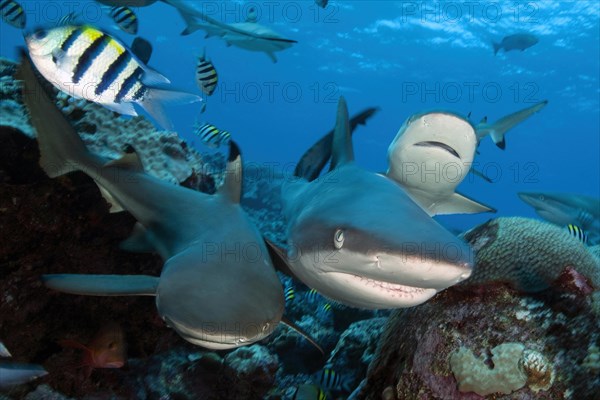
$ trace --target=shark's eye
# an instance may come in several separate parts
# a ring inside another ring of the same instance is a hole
[[[344,232],[345,231],[341,229],[337,229],[334,235],[334,245],[336,249],[341,249],[343,246],[345,238]]]

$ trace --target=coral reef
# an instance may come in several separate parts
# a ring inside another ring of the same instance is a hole
[[[527,350],[521,343],[503,343],[491,349],[491,357],[488,362],[475,356],[469,349],[462,347],[450,355],[450,367],[458,383],[460,392],[474,392],[481,395],[486,395],[496,393],[509,394],[528,384],[533,391],[547,390],[551,387],[553,380],[553,372],[551,366],[544,356],[534,350]],[[488,364],[492,365],[491,369]]]
[[[489,282],[504,282],[523,292],[536,292],[550,287],[569,266],[588,279],[595,289],[600,289],[600,265],[587,246],[574,237],[568,234],[567,230],[548,223],[526,218],[511,217],[494,219],[467,232],[462,236],[472,247],[476,254],[474,274],[461,285],[468,286]]]
[[[157,255],[125,253],[117,245],[129,235],[135,221],[128,213],[110,214],[93,181],[80,172],[51,180],[39,169],[37,144],[20,100],[20,84],[12,79],[15,63],[0,59],[0,228],[4,234],[0,243],[0,337],[21,362],[41,363],[50,373],[39,380],[10,389],[1,399],[134,398],[161,399],[291,399],[296,385],[311,382],[311,375],[327,366],[350,378],[354,387],[362,380],[352,399],[482,399],[482,395],[463,391],[468,369],[458,372],[466,361],[487,373],[500,368],[503,345],[514,342],[511,364],[523,377],[508,394],[482,389],[490,399],[592,399],[600,390],[600,293],[598,289],[598,259],[600,246],[587,248],[563,230],[544,223],[515,218],[503,218],[486,223],[463,235],[477,250],[475,275],[461,287],[451,287],[417,308],[395,310],[388,320],[387,313],[332,306],[329,314],[318,311],[329,299],[310,300],[308,288],[295,283],[296,298],[287,302],[285,316],[313,336],[329,354],[325,358],[303,338],[283,324],[264,342],[230,351],[209,352],[185,342],[157,317],[153,298],[95,298],[61,294],[45,289],[38,278],[45,273],[158,274],[163,264]],[[57,95],[57,101],[92,151],[111,159],[135,147],[149,172],[168,181],[212,193],[222,180],[223,156],[199,154],[171,132],[156,131],[144,117],[124,118],[94,104]],[[283,177],[267,167],[245,164],[243,205],[264,235],[279,244],[285,245],[279,191]],[[76,353],[62,349],[56,342],[69,337],[91,337],[106,321],[119,321],[126,335],[128,362],[122,369],[95,369],[88,379],[76,368]],[[281,277],[285,287],[293,286],[289,277]]]
[[[600,378],[593,372],[594,356],[589,354],[588,347],[598,344],[600,322],[592,310],[591,296],[549,289],[535,294],[522,294],[505,285],[492,283],[470,291],[451,288],[439,294],[432,300],[416,308],[394,311],[389,320],[379,346],[375,360],[370,365],[366,384],[357,399],[380,399],[385,390],[387,398],[408,400],[435,399],[482,399],[480,395],[458,391],[461,379],[454,376],[455,368],[451,366],[452,355],[465,348],[478,353],[489,369],[498,364],[493,349],[505,343],[518,343],[528,352],[512,361],[513,368],[521,357],[520,369],[526,372],[523,387],[508,394],[493,393],[488,398],[497,400],[550,398],[555,399],[591,399],[600,388]],[[394,388],[394,397],[390,397],[390,386]]]

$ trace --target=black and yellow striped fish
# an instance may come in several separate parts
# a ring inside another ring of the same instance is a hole
[[[339,374],[331,368],[324,368],[313,376],[313,383],[326,390],[341,391],[349,391],[348,383],[348,378],[343,376]]]
[[[172,129],[172,125],[166,115],[162,107],[162,101],[188,103],[201,100],[200,96],[151,87],[147,85],[159,83],[165,84],[170,82],[167,78],[143,64],[119,41],[91,26],[70,26],[57,27],[47,30],[41,29],[25,37],[32,61],[43,76],[60,90],[74,97],[87,99],[119,113],[133,116],[137,115],[132,103],[138,103],[166,129]]]
[[[9,24],[17,28],[21,29],[25,28],[26,22],[26,16],[22,7],[20,4],[13,0],[0,0],[0,13],[4,21]]]
[[[570,234],[585,244],[587,243],[587,235],[585,231],[583,229],[576,225],[572,224],[568,224],[567,227]]]
[[[196,71],[196,81],[198,86],[207,96],[211,96],[214,92],[217,86],[218,82],[218,74],[214,66],[211,61],[206,58],[206,50],[204,50],[203,55],[199,57],[198,63]]]
[[[294,288],[290,286],[291,287],[286,288],[284,292],[285,301],[287,302],[292,301],[295,297],[295,292]]]
[[[127,33],[132,34],[137,34],[138,28],[138,19],[135,13],[129,7],[125,6],[119,6],[117,7],[112,7],[109,12],[111,17],[120,29]]]
[[[220,130],[215,126],[208,123],[202,124],[196,124],[195,134],[200,137],[203,142],[210,147],[217,147],[228,144],[231,139],[231,136],[229,132]]]
[[[298,386],[293,396],[293,400],[326,400],[327,396],[323,390],[317,386],[312,384],[304,384]]]

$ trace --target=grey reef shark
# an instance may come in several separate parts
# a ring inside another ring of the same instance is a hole
[[[533,207],[539,216],[550,222],[560,226],[575,225],[582,229],[587,235],[589,245],[593,245],[600,244],[600,199],[598,198],[576,194],[560,193],[521,192],[517,194],[524,202]]]
[[[415,114],[407,119],[401,127],[388,149],[388,168],[386,176],[401,185],[413,200],[418,204],[430,215],[453,214],[460,213],[469,214],[496,211],[492,208],[455,191],[471,169],[477,144],[475,129],[470,122],[456,114],[446,111],[433,111]],[[331,156],[333,132],[329,132],[313,145],[302,157],[296,168],[295,175],[302,176],[310,181],[316,179]],[[358,124],[364,124],[378,109],[370,108],[351,119],[350,126],[352,133]]]
[[[287,220],[287,249],[279,248],[270,243],[275,264],[326,297],[351,306],[370,309],[409,307],[423,303],[440,291],[471,276],[474,260],[470,247],[441,226],[417,205],[400,185],[385,176],[365,170],[355,165],[350,124],[345,99],[340,97],[335,128],[332,138],[332,152],[331,171],[312,181],[308,181],[311,169],[305,169],[307,176],[302,175],[286,180],[282,187],[283,212]],[[356,125],[364,120],[365,115],[354,120]]]
[[[407,119],[388,148],[388,169],[386,175],[391,179],[399,183],[418,204],[430,215],[455,214],[469,214],[485,212],[496,212],[493,208],[456,192],[456,188],[467,176],[472,166],[478,141],[475,128],[469,121],[456,114],[446,111],[432,111],[415,114]]]
[[[475,126],[478,141],[480,141],[487,136],[490,136],[494,143],[501,149],[505,149],[506,145],[505,134],[510,130],[523,121],[544,108],[548,104],[548,100],[544,100],[531,106],[503,117],[493,123],[487,123],[487,117],[483,118],[480,123]]]
[[[198,2],[182,0],[160,0],[176,9],[184,20],[187,26],[181,35],[188,35],[198,30],[206,31],[206,37],[219,37],[225,41],[228,46],[235,46],[249,51],[264,52],[275,64],[277,61],[276,52],[288,49],[298,41],[285,38],[268,27],[257,23],[257,14],[255,8],[250,8],[246,21],[227,24],[209,16],[198,9]],[[100,3],[109,6],[121,6],[140,7],[152,5],[158,0],[96,0]]]
[[[40,165],[51,178],[81,169],[138,220],[132,236],[123,243],[124,250],[156,252],[165,260],[160,276],[120,275],[53,274],[42,276],[46,287],[67,293],[100,296],[154,296],[158,312],[167,325],[190,343],[211,349],[229,349],[257,342],[271,334],[282,320],[285,302],[282,287],[262,237],[240,206],[242,163],[238,146],[231,141],[225,181],[214,196],[162,181],[144,172],[138,156],[133,152],[117,160],[108,160],[89,152],[75,130],[52,101],[41,85],[27,56],[23,54],[17,77],[24,82],[23,96],[37,134],[41,154]]]
[[[257,18],[256,11],[253,7],[249,10],[249,14],[245,22],[239,22],[228,24],[219,21],[197,10],[192,6],[188,5],[181,1],[166,0],[166,2],[176,7],[187,25],[187,27],[182,33],[182,35],[188,35],[200,29],[205,31],[207,38],[212,36],[219,37],[225,41],[228,46],[235,46],[249,51],[264,52],[275,64],[277,61],[276,52],[289,48],[298,41],[285,38],[266,26],[257,23]]]

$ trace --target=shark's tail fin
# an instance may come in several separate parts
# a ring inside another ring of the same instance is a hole
[[[56,106],[38,79],[28,56],[23,49],[21,56],[21,62],[17,71],[16,78],[23,81],[23,100],[29,112],[32,124],[37,132],[37,138],[41,155],[40,164],[49,177],[56,177],[79,169],[78,165],[81,165],[82,160],[92,157],[74,128],[66,119],[62,113]]]
[[[173,130],[173,125],[166,113],[163,106],[165,104],[184,104],[197,102],[202,100],[200,96],[194,94],[164,89],[155,88],[149,87],[147,93],[139,103],[145,111],[153,117],[164,129]]]
[[[492,42],[492,43],[494,50],[494,55],[497,55],[498,51],[502,48],[502,45],[500,43]]]

